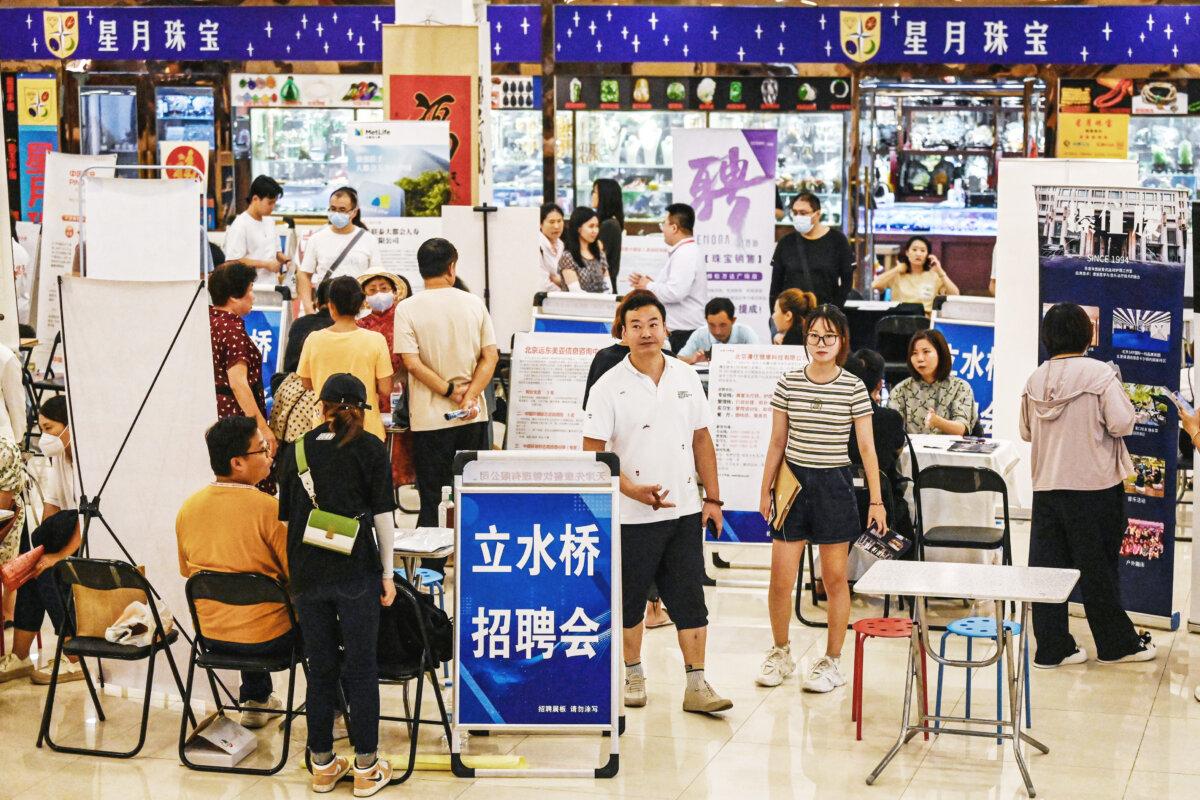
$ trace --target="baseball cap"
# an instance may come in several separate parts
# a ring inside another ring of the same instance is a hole
[[[321,401],[335,404],[355,406],[365,410],[371,408],[366,402],[367,396],[364,384],[351,373],[337,373],[332,375],[327,379],[322,387],[319,398]]]

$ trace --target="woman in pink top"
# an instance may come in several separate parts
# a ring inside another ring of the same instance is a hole
[[[1148,633],[1138,634],[1120,603],[1117,564],[1127,524],[1123,480],[1135,471],[1123,439],[1134,431],[1135,411],[1113,366],[1085,356],[1093,338],[1093,326],[1087,313],[1078,305],[1060,302],[1046,312],[1040,334],[1049,358],[1029,377],[1021,399],[1020,430],[1023,439],[1032,443],[1033,498],[1029,566],[1079,569],[1083,603],[1101,664],[1153,660],[1156,651]],[[1067,604],[1033,604],[1033,624],[1037,647],[1035,666],[1046,669],[1087,662],[1088,656],[1069,633]]]

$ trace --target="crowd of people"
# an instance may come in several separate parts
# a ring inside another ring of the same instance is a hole
[[[377,241],[362,223],[356,192],[346,186],[330,195],[327,226],[312,236],[297,273],[304,315],[293,324],[279,375],[264,376],[262,355],[242,323],[254,303],[254,283],[288,265],[268,220],[282,187],[260,176],[226,240],[228,258],[208,278],[216,422],[205,435],[214,482],[187,498],[176,519],[180,572],[185,578],[203,570],[261,573],[287,584],[296,601],[299,632],[279,607],[200,607],[206,640],[231,655],[288,653],[301,638],[307,666],[308,743],[314,791],[328,791],[352,771],[356,796],[368,796],[389,783],[392,767],[378,753],[379,692],[375,648],[380,609],[394,602],[393,543],[397,462],[410,464],[420,503],[417,525],[433,528],[456,452],[490,447],[489,410],[484,398],[499,361],[495,332],[485,303],[460,287],[457,249],[445,238],[428,239],[415,254],[423,291],[382,268]],[[830,619],[824,652],[803,667],[801,685],[809,692],[833,692],[847,681],[840,659],[850,614],[849,545],[866,529],[912,531],[897,465],[908,434],[971,435],[979,417],[969,383],[951,375],[950,349],[938,330],[917,331],[907,345],[908,377],[888,388],[881,355],[871,350],[852,351],[844,304],[853,281],[853,256],[843,233],[823,223],[819,198],[803,192],[790,205],[795,229],[776,246],[770,290],[774,344],[806,348],[807,366],[780,376],[771,401],[770,438],[762,469],[760,509],[772,535],[768,612],[772,641],[755,682],[777,687],[798,669],[789,636],[794,586],[805,546],[816,546]],[[675,203],[660,223],[669,254],[657,276],[632,273],[612,326],[615,344],[596,353],[587,381],[582,448],[620,456],[624,704],[644,707],[649,697],[641,653],[644,629],[665,612],[676,627],[686,675],[684,711],[716,714],[733,706],[709,684],[705,671],[708,616],[702,531],[723,529],[723,508],[708,400],[693,364],[709,361],[717,344],[757,344],[758,338],[728,298],[710,297],[691,206]],[[1041,337],[1050,358],[1031,376],[1021,399],[1021,434],[1033,444],[1034,495],[1029,564],[1077,568],[1100,664],[1152,659],[1156,649],[1120,608],[1115,564],[1129,544],[1122,483],[1137,471],[1123,443],[1136,417],[1116,373],[1086,354],[1093,330],[1086,311],[1061,303],[1046,312]],[[50,459],[41,524],[26,524],[23,460],[16,440],[0,434],[0,507],[13,513],[0,529],[0,561],[39,545],[45,549],[35,578],[15,595],[13,648],[0,662],[0,682],[26,677],[45,684],[55,665],[35,666],[28,654],[47,614],[60,636],[72,632],[50,569],[80,547],[68,412],[63,397],[41,403],[39,450]],[[623,221],[619,185],[602,179],[593,188],[592,207],[541,209],[540,253],[547,289],[609,293],[617,288]],[[922,237],[912,237],[897,267],[881,277],[899,296],[929,306],[934,296],[958,292]],[[1066,605],[1035,604],[1036,666],[1051,668],[1088,660],[1068,631]],[[267,676],[247,672],[239,689],[243,725],[260,728],[280,706]],[[335,546],[312,531],[314,512],[347,521],[349,541]],[[345,719],[355,747],[352,759],[334,753],[337,719]],[[79,680],[83,671],[74,662],[59,664],[58,681]],[[1200,417],[1180,409],[1187,435],[1200,437]],[[801,488],[781,507],[783,485]]]

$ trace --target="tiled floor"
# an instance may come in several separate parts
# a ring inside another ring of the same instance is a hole
[[[646,708],[628,710],[619,775],[611,780],[454,779],[448,772],[424,772],[381,796],[502,800],[554,800],[602,795],[642,798],[989,798],[1024,797],[1024,788],[1010,750],[989,739],[943,738],[926,744],[919,737],[909,744],[872,788],[863,780],[896,737],[905,643],[874,640],[867,645],[864,739],[856,743],[850,716],[850,686],[828,696],[801,695],[794,678],[774,690],[756,687],[752,680],[769,639],[764,590],[722,588],[709,591],[711,618],[707,670],[713,684],[734,701],[734,709],[718,719],[689,715],[680,710],[684,676],[672,628],[648,631],[645,657],[650,702]],[[1200,636],[1154,632],[1161,654],[1155,663],[1102,667],[1091,665],[1033,674],[1033,733],[1052,748],[1048,756],[1029,752],[1029,765],[1041,798],[1180,798],[1200,796],[1200,704],[1191,697],[1200,676]],[[260,799],[310,796],[304,771],[296,766],[270,778],[202,774],[183,769],[177,759],[178,711],[154,710],[145,751],[134,760],[120,761],[64,756],[33,747],[45,691],[22,681],[0,685],[0,798],[243,797]],[[607,755],[608,742],[597,737],[499,736],[470,739],[471,754],[521,754],[530,766],[595,766]],[[120,744],[136,734],[136,706],[132,701],[108,698],[109,721],[89,724],[82,683],[64,686],[56,729],[71,740]],[[1177,549],[1176,608],[1187,610],[1190,544]],[[794,625],[794,651],[807,656],[821,653],[825,632]],[[961,672],[950,670],[944,687],[943,708],[962,711],[966,688]],[[979,714],[994,708],[994,672],[978,675],[972,697]],[[383,750],[401,753],[408,740],[394,722],[383,728]],[[265,734],[251,763],[265,763],[278,753],[278,733],[272,740]],[[431,730],[421,736],[421,753],[445,753],[440,733]],[[293,729],[293,764],[298,762],[304,739],[303,719]],[[384,709],[400,710],[399,689],[385,686]],[[1084,621],[1072,622],[1081,645],[1092,647]],[[1025,552],[1026,527],[1018,526],[1016,553]],[[963,615],[962,607],[947,603],[941,610],[948,615]],[[858,600],[855,616],[868,615],[871,607]],[[767,573],[744,571],[739,577],[762,578]],[[746,560],[763,554],[726,553]],[[348,786],[333,796],[350,796]]]

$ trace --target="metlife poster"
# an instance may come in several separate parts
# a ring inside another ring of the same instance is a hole
[[[1175,495],[1178,442],[1178,414],[1166,396],[1180,387],[1184,267],[1190,232],[1190,210],[1187,192],[1175,190],[1063,187],[1037,187],[1040,263],[1040,298],[1043,312],[1056,302],[1072,302],[1084,307],[1093,321],[1094,330],[1090,356],[1113,364],[1140,418],[1132,435],[1125,439],[1136,470],[1123,481],[1129,521],[1120,550],[1121,597],[1129,612],[1156,617],[1174,629],[1180,619],[1172,604],[1176,507]]]

